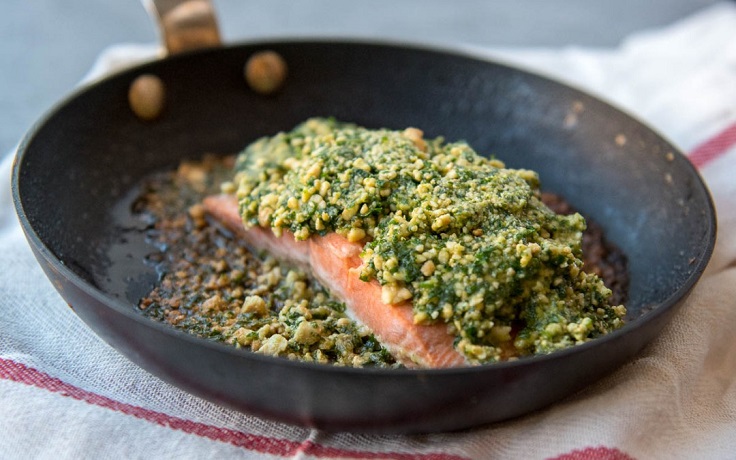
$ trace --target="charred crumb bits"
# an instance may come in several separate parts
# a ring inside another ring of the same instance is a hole
[[[252,254],[226,232],[208,221],[199,202],[203,196],[219,192],[222,183],[231,176],[232,158],[219,159],[208,155],[202,162],[185,162],[175,171],[151,176],[144,185],[144,192],[134,207],[140,217],[156,222],[149,238],[158,246],[167,248],[163,254],[150,259],[163,275],[160,282],[138,305],[145,315],[201,337],[228,343],[237,348],[246,348],[259,353],[332,365],[398,367],[394,359],[369,332],[345,316],[343,305],[303,272],[279,265],[273,258],[260,259]]]

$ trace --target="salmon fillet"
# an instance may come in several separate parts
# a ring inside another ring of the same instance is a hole
[[[277,238],[270,229],[259,227],[245,228],[240,215],[236,198],[228,194],[206,197],[203,203],[206,211],[256,250],[268,252],[276,258],[311,272],[319,282],[345,303],[349,316],[368,327],[386,348],[406,367],[424,367],[439,368],[460,366],[466,363],[465,358],[453,348],[453,338],[448,332],[445,324],[427,325],[414,325],[412,306],[409,301],[394,305],[384,304],[381,299],[382,288],[376,279],[366,282],[359,279],[362,262],[360,255],[363,248],[362,244],[352,242],[334,232],[323,236],[314,235],[303,241],[296,241],[292,233],[285,231]]]

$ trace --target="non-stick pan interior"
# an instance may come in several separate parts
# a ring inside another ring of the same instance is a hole
[[[81,276],[99,286],[119,290],[110,294],[130,300],[144,293],[109,279],[108,268],[119,274],[107,249],[113,241],[110,215],[123,194],[144,174],[208,152],[235,153],[257,137],[288,129],[310,116],[332,116],[372,127],[420,127],[429,136],[443,135],[450,140],[465,139],[479,151],[497,156],[510,166],[538,170],[544,188],[561,194],[581,211],[603,224],[609,237],[630,255],[630,313],[636,317],[641,309],[662,301],[693,272],[692,260],[699,258],[709,229],[697,223],[706,217],[707,194],[674,148],[628,117],[576,91],[550,81],[506,67],[444,53],[368,45],[304,43],[267,46],[282,53],[289,65],[288,83],[280,94],[265,98],[250,91],[242,78],[243,63],[256,47],[241,47],[179,57],[116,76],[72,99],[51,116],[26,146],[19,184],[25,212],[35,231],[52,252]],[[166,84],[168,97],[166,113],[158,122],[141,122],[128,110],[127,87],[135,76],[146,71],[160,76]]]
[[[510,166],[538,170],[544,189],[559,193],[578,209],[604,226],[607,236],[628,254],[631,281],[628,308],[631,321],[662,304],[669,308],[691,287],[711,253],[715,233],[713,211],[708,193],[692,167],[670,144],[632,118],[585,94],[546,79],[505,66],[452,53],[407,47],[355,43],[287,42],[238,46],[177,56],[118,74],[86,89],[66,101],[33,131],[21,149],[16,183],[20,212],[42,247],[94,288],[119,301],[109,308],[128,308],[136,315],[136,302],[151,286],[156,274],[144,265],[141,257],[152,250],[128,225],[125,216],[133,187],[145,174],[206,153],[235,153],[256,138],[289,129],[310,116],[331,116],[371,127],[418,127],[431,137],[442,135],[449,140],[466,140],[480,152],[497,156]],[[269,48],[281,53],[290,67],[286,86],[277,94],[266,98],[249,90],[243,78],[243,64],[254,51]],[[157,74],[167,86],[167,107],[161,119],[143,123],[128,109],[127,92],[132,79],[143,73]],[[479,416],[467,420],[486,420]]]

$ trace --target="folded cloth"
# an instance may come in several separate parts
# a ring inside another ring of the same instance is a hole
[[[519,419],[460,432],[417,436],[372,436],[324,432],[279,424],[219,407],[170,386],[132,364],[92,333],[63,302],[37,265],[14,216],[9,189],[10,157],[0,164],[0,370],[0,458],[310,458],[554,458],[559,459],[736,458],[736,328],[736,105],[736,5],[724,2],[666,28],[633,36],[618,48],[545,50],[497,49],[478,52],[566,80],[615,103],[649,123],[688,152],[713,192],[719,217],[719,236],[713,260],[687,302],[657,340],[635,359],[605,379],[554,406]],[[104,53],[90,79],[114,67],[155,56],[156,48],[121,46]]]

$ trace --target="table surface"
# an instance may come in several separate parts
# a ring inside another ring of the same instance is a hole
[[[251,0],[214,0],[223,37],[228,43],[256,38],[312,36],[374,38],[448,44],[459,42],[486,46],[560,47],[565,46],[614,47],[632,32],[664,26],[713,4],[715,0],[623,0],[615,2],[604,0],[528,0],[524,2],[505,2],[486,0],[449,1],[445,0]],[[115,43],[152,43],[158,40],[154,24],[140,1],[130,0],[3,0],[4,12],[0,17],[0,157],[10,150],[37,119],[72,90],[104,48]]]

